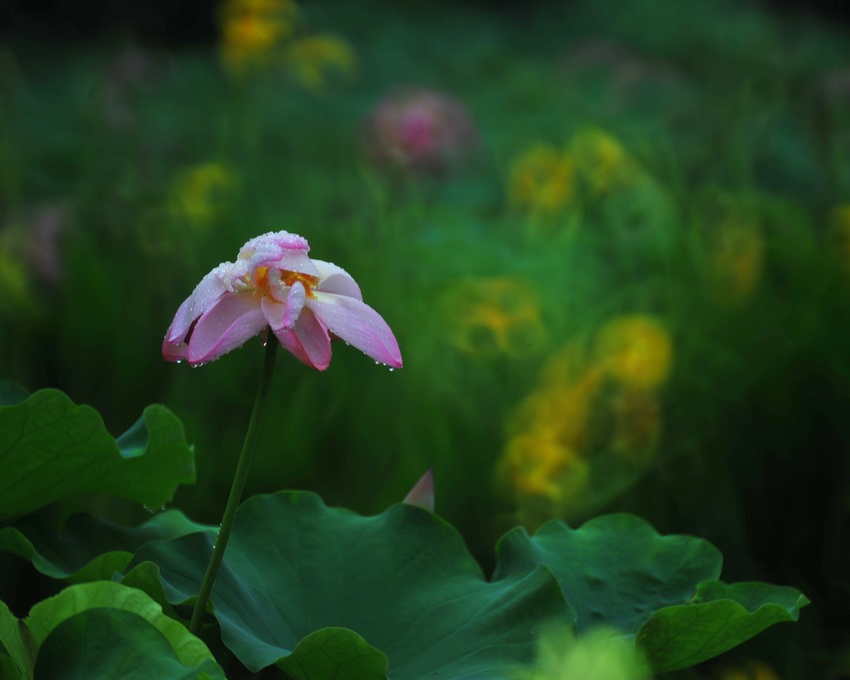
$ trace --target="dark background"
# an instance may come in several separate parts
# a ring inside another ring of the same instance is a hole
[[[142,42],[173,46],[213,42],[217,32],[212,8],[220,3],[214,0],[144,0],[137,2],[126,0],[47,0],[35,2],[28,0],[0,0],[0,36],[34,40],[88,41],[113,31],[129,33]],[[763,0],[754,4],[850,26],[850,2],[846,0]],[[561,6],[570,0],[526,2],[514,0],[467,0],[466,5],[489,6],[495,11],[520,15],[529,7],[550,4]],[[432,0],[430,4],[436,13],[457,3],[444,0]],[[308,5],[335,0],[304,0],[299,4]],[[422,4],[415,0],[398,0],[399,4]]]

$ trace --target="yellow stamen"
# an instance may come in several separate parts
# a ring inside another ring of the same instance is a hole
[[[292,286],[296,281],[301,282],[306,290],[308,297],[312,297],[312,288],[319,284],[319,277],[297,272],[281,270],[281,281],[287,286]]]
[[[306,274],[299,272],[294,272],[286,270],[280,270],[280,282],[283,286],[290,287],[296,282],[301,282],[305,289],[308,297],[313,297],[313,288],[319,284],[319,277]],[[261,266],[255,268],[251,276],[245,278],[245,283],[262,295],[270,295],[269,266]]]

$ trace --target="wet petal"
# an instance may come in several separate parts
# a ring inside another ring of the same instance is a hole
[[[165,336],[166,342],[170,345],[182,343],[193,323],[205,312],[223,295],[230,290],[230,279],[232,267],[232,263],[227,262],[221,264],[206,275],[196,287],[191,294],[180,306]]]
[[[319,276],[319,271],[306,253],[299,251],[267,250],[263,250],[255,253],[247,262],[247,269],[252,272],[258,267],[272,267],[283,270],[307,274],[311,276]]]
[[[268,232],[250,239],[240,250],[239,257],[245,259],[249,259],[259,251],[270,251],[279,252],[283,250],[299,250],[305,252],[309,252],[309,247],[307,239],[299,235],[284,231]]]
[[[300,236],[283,231],[272,232],[253,238],[244,245],[239,254],[239,260],[248,260],[250,270],[263,266],[271,266],[286,270],[318,276],[319,272],[307,254],[309,247],[307,240]]]
[[[307,299],[307,308],[312,310],[318,318],[332,333],[360,350],[378,362],[399,369],[402,365],[401,354],[396,340],[391,330],[381,316],[370,307],[361,301],[347,296],[315,291],[313,297]]]
[[[262,300],[262,308],[266,318],[273,331],[292,328],[302,311],[306,301],[306,290],[301,282],[296,282],[288,290],[288,294],[285,302],[277,302],[272,298],[264,296]]]
[[[320,276],[319,271],[315,265],[315,261],[310,259],[306,253],[295,251],[284,251],[274,265],[283,270],[307,274],[311,276]]]
[[[178,340],[174,341],[169,341],[168,335],[164,338],[162,346],[162,356],[167,361],[174,361],[178,362],[187,359],[188,355],[188,344],[184,341],[185,335]]]
[[[293,329],[284,329],[274,333],[283,347],[292,354],[300,361],[307,366],[313,367],[308,356],[296,334]]]
[[[248,340],[261,332],[267,324],[258,296],[246,294],[227,293],[200,318],[193,331],[189,340],[188,361],[193,364],[211,361],[234,349],[238,348]]]
[[[274,333],[284,347],[305,364],[321,371],[327,368],[331,359],[331,352],[330,337],[326,328],[316,317],[308,307],[299,316],[291,329],[284,329]]]
[[[318,260],[313,260],[313,262],[319,272],[320,282],[316,289],[320,291],[342,295],[354,298],[358,300],[362,300],[362,295],[359,286],[349,274],[341,268],[331,263]]]

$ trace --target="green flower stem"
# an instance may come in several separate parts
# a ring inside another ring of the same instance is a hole
[[[252,413],[239,459],[233,482],[211,558],[202,582],[189,627],[190,632],[197,635],[222,561],[245,484],[258,437],[262,417],[265,410],[278,343],[272,336],[266,344],[264,362]]]

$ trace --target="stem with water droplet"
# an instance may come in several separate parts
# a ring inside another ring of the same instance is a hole
[[[211,558],[204,576],[189,626],[189,631],[197,636],[214,585],[217,573],[221,564],[245,484],[258,437],[260,425],[265,408],[278,342],[273,337],[266,343],[264,361],[254,405],[233,482]]]

